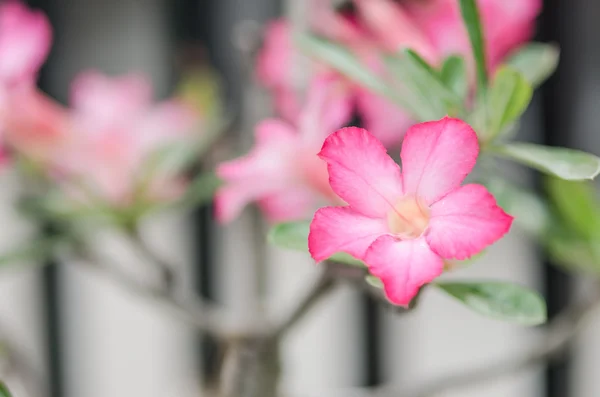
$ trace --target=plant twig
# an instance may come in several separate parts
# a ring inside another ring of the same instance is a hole
[[[391,396],[412,397],[429,397],[434,396],[443,391],[482,383],[517,372],[526,368],[551,360],[564,352],[579,333],[588,317],[600,304],[600,292],[596,286],[592,293],[570,305],[553,320],[547,327],[539,343],[535,344],[530,348],[517,356],[497,361],[485,366],[480,366],[470,371],[462,371],[442,377],[426,384],[412,392],[403,392],[398,390],[394,392],[389,389],[383,389],[373,395],[379,397]]]
[[[173,265],[166,261],[157,254],[154,251],[148,244],[141,234],[139,228],[136,228],[131,232],[127,234],[133,244],[146,258],[148,263],[153,265],[157,268],[166,291],[172,293],[175,286],[176,280],[174,269]]]
[[[515,356],[492,362],[488,365],[480,366],[471,370],[462,370],[427,382],[422,385],[411,390],[402,389],[396,385],[390,385],[370,389],[366,388],[350,390],[345,390],[343,394],[327,393],[328,396],[337,395],[348,397],[432,397],[449,390],[457,389],[487,382],[551,360],[560,355],[569,347],[584,326],[586,320],[591,313],[600,306],[600,291],[597,285],[593,291],[564,309],[544,330],[540,341],[524,351]]]
[[[272,338],[277,339],[281,338],[299,322],[320,300],[325,295],[330,292],[334,284],[334,279],[332,276],[329,266],[327,265],[316,282],[296,307],[295,306],[277,327],[276,325]]]
[[[145,299],[162,307],[176,317],[202,331],[218,339],[228,339],[240,334],[247,335],[266,335],[267,324],[252,324],[248,323],[236,324],[231,322],[237,318],[233,313],[229,314],[224,309],[208,303],[198,298],[182,298],[170,293],[162,286],[155,286],[139,281],[118,267],[108,264],[112,261],[105,260],[94,253],[88,248],[80,247],[78,252],[82,263],[87,264],[90,268],[99,270],[123,286],[129,291]]]

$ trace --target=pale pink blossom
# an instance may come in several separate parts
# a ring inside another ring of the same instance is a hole
[[[27,6],[19,1],[12,0],[3,3],[0,7],[0,82],[4,85],[11,85],[26,81],[33,81],[39,69],[45,60],[49,52],[52,38],[51,26],[47,18],[42,12],[30,10]]]
[[[44,113],[49,115],[50,109],[43,109],[48,102],[33,89],[38,71],[48,55],[51,46],[52,34],[50,23],[43,13],[29,9],[24,3],[14,0],[0,3],[0,132],[4,132],[10,122],[30,125],[43,123],[43,131],[36,131],[35,134],[43,135],[47,128],[52,116],[43,121],[38,118],[32,121],[27,121],[25,115],[30,112],[33,116],[39,116]],[[6,163],[8,155],[5,150],[1,148],[2,164]],[[10,114],[14,111],[18,111],[18,115]],[[28,133],[33,133],[33,129],[28,129]],[[48,142],[44,142],[39,145],[43,146]],[[42,135],[43,139],[49,138]],[[32,109],[24,109],[25,106]],[[12,117],[11,121],[6,119]]]
[[[488,68],[491,73],[510,52],[517,48],[531,38],[534,32],[535,20],[542,8],[542,0],[477,0],[478,4],[486,47]],[[409,1],[405,3],[407,12],[441,55],[446,56],[454,53],[463,54],[472,64],[471,49],[468,35],[461,16],[458,1],[454,0],[429,0],[425,1]]]
[[[314,0],[311,27],[316,33],[342,44],[352,51],[377,73],[382,71],[377,59],[380,53],[392,53],[402,48],[412,48],[432,64],[438,66],[445,56],[456,53],[466,57],[471,71],[473,62],[469,41],[456,0],[408,0],[400,3],[389,0],[353,0],[357,10],[353,13],[337,13],[323,1]],[[294,61],[299,55],[293,45],[290,25],[286,20],[280,19],[266,27],[264,44],[257,58],[257,79],[273,93],[276,112],[288,120],[294,120],[301,108],[292,75]],[[531,38],[536,17],[541,9],[541,0],[479,0],[486,42],[488,65],[491,73],[507,54]],[[351,82],[339,75],[339,79],[349,86],[347,93],[353,101],[365,127],[387,146],[392,146],[401,140],[406,129],[413,123],[408,114],[393,103]],[[323,70],[323,65],[318,65],[316,74]]]
[[[251,202],[256,202],[270,221],[281,221],[304,218],[310,214],[320,202],[334,202],[338,199],[329,186],[326,165],[316,156],[327,135],[347,122],[350,115],[350,106],[343,87],[330,78],[324,77],[312,83],[306,103],[296,125],[280,119],[269,119],[260,123],[255,129],[256,141],[254,147],[247,155],[221,164],[217,168],[217,175],[224,180],[224,186],[218,190],[215,198],[216,214],[219,221],[228,222],[237,217],[244,207]]]
[[[72,86],[70,120],[70,140],[54,160],[56,168],[60,170],[61,178],[71,191],[82,190],[91,198],[117,206],[128,206],[141,196],[144,200],[152,202],[170,200],[183,193],[185,186],[179,177],[163,170],[151,168],[151,156],[157,155],[158,151],[174,144],[183,145],[193,144],[193,132],[198,122],[195,112],[181,102],[174,100],[157,103],[152,102],[152,86],[143,76],[133,74],[112,78],[93,71],[80,74],[74,81]]]
[[[403,142],[401,153],[402,168],[389,157],[383,145],[366,130],[352,127],[339,130],[327,138],[319,155],[327,163],[331,188],[349,205],[322,208],[316,212],[310,227],[309,248],[312,257],[317,261],[325,260],[336,252],[346,252],[365,262],[371,273],[383,281],[386,294],[390,301],[399,305],[407,305],[423,285],[430,282],[444,271],[444,260],[451,259],[463,260],[479,252],[502,237],[510,228],[513,219],[496,204],[495,198],[482,186],[475,184],[460,185],[476,164],[479,148],[476,135],[469,125],[460,120],[447,117],[441,120],[417,124],[409,129]]]
[[[66,145],[70,138],[69,132],[71,123],[68,109],[32,86],[13,90],[6,100],[3,109],[4,144],[12,151],[17,151],[32,160],[46,166],[52,163],[61,149]]]

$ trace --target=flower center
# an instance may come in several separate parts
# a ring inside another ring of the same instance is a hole
[[[390,211],[387,217],[388,225],[391,232],[399,237],[406,239],[416,238],[422,235],[428,225],[430,216],[428,206],[421,200],[415,197],[404,197],[397,202],[392,211]]]

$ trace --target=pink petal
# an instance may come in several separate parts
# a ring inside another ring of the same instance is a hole
[[[6,83],[17,83],[21,80],[33,80],[39,69],[45,60],[49,52],[52,39],[52,30],[47,17],[42,12],[29,10],[26,5],[18,1],[6,1],[0,7],[0,80]]]
[[[237,216],[243,207],[251,202],[281,191],[297,184],[299,169],[298,171],[295,162],[295,153],[299,144],[298,137],[288,124],[278,120],[265,120],[257,126],[255,147],[245,156],[220,164],[216,170],[217,175],[227,183],[216,193],[216,217],[223,222],[229,221]]]
[[[414,123],[405,112],[395,104],[377,94],[365,89],[359,89],[356,98],[358,111],[365,128],[369,131],[387,147],[395,146],[401,142],[408,128]]]
[[[311,256],[317,261],[325,260],[335,253],[340,252],[346,252],[357,258],[362,259],[368,247],[380,236],[388,232],[385,220],[365,216],[348,207],[326,207],[317,210],[311,223],[308,243]]]
[[[292,87],[291,72],[294,53],[294,48],[292,42],[290,25],[286,19],[277,19],[268,24],[265,29],[263,45],[257,56],[256,72],[259,82],[266,87],[271,89],[275,88]]]
[[[327,162],[331,186],[335,193],[359,213],[372,217],[385,217],[403,193],[400,168],[388,155],[384,146],[366,130],[359,128],[351,127],[342,129],[327,137],[319,156]]]
[[[424,238],[400,241],[391,236],[387,235],[378,238],[368,249],[364,260],[369,268],[370,273],[382,280],[386,295],[391,302],[398,305],[407,306],[423,285],[433,280],[443,272],[444,264],[442,259],[432,251]]]
[[[259,201],[259,205],[262,210],[269,221],[274,223],[305,219],[308,212],[315,209],[315,203],[317,198],[314,192],[304,186],[300,186],[292,188],[269,195],[263,198]]]
[[[458,119],[446,117],[441,120],[417,124],[409,128],[403,143],[401,153],[405,194],[413,194],[425,200],[428,204],[432,204],[445,195],[459,186],[475,165],[479,150],[477,136],[469,125]]]
[[[299,128],[304,139],[308,142],[314,142],[320,147],[327,136],[350,121],[352,115],[353,101],[353,96],[344,80],[338,74],[330,73],[322,73],[313,77],[308,91],[305,105],[299,120]]]
[[[426,238],[432,249],[443,258],[463,260],[479,252],[489,245],[500,239],[509,230],[514,218],[507,214],[497,205],[494,197],[482,185],[471,184],[460,187],[431,206],[429,229],[426,232]]]
[[[139,113],[150,106],[152,97],[152,88],[150,83],[144,76],[136,74],[125,75],[118,77],[110,77],[95,71],[91,70],[79,74],[72,83],[71,90],[71,103],[78,113],[82,115],[91,122],[106,124],[110,124],[138,117]]]
[[[404,48],[410,48],[416,51],[428,61],[435,64],[439,61],[439,55],[427,38],[421,32],[409,16],[405,12],[402,7],[390,0],[354,0],[360,14],[362,20],[372,32],[378,41],[386,50],[394,52]]]

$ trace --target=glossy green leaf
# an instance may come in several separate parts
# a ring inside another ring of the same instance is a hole
[[[444,62],[440,74],[443,83],[458,95],[458,97],[462,99],[466,98],[468,91],[468,83],[466,67],[463,57],[458,56],[449,56]]]
[[[308,237],[310,229],[310,221],[300,221],[298,222],[293,222],[281,223],[272,227],[268,234],[267,239],[271,244],[287,249],[305,252],[308,252]],[[327,260],[329,260],[352,266],[364,266],[363,262],[346,253],[336,253]]]
[[[497,178],[489,178],[483,183],[494,196],[499,206],[503,208],[506,212],[514,217],[514,223],[527,232],[535,236],[540,236],[548,229],[550,222],[550,214],[546,204],[541,198],[534,193],[522,187],[514,185],[504,180]]]
[[[545,43],[529,43],[520,49],[508,59],[507,64],[522,73],[527,80],[533,87],[537,87],[549,77],[555,70],[558,64],[560,52],[558,46]]]
[[[474,311],[480,314],[497,319],[527,325],[538,325],[544,323],[547,319],[546,305],[542,297],[536,292],[521,286],[506,282],[436,282],[436,286]]]
[[[594,155],[581,151],[572,149],[557,147],[552,147],[527,143],[514,143],[505,145],[490,147],[491,151],[495,154],[521,163],[529,166],[542,172],[567,180],[581,180],[592,179],[600,173],[600,158]]]
[[[560,217],[563,223],[581,237],[588,240],[600,236],[600,209],[597,203],[596,192],[591,182],[581,182],[567,181],[556,178],[547,178],[546,183],[547,191],[557,213]]]
[[[487,73],[485,51],[485,45],[482,27],[478,8],[475,0],[459,0],[461,14],[467,30],[469,37],[475,61],[478,86],[479,91],[481,92],[485,90],[487,86]]]
[[[489,124],[486,130],[486,139],[491,140],[495,138],[514,123],[523,113],[531,101],[533,90],[527,80],[517,71],[506,66],[502,66],[497,70],[488,94],[487,100]]]
[[[12,397],[12,395],[8,389],[8,387],[3,383],[5,382],[0,382],[0,397]]]

